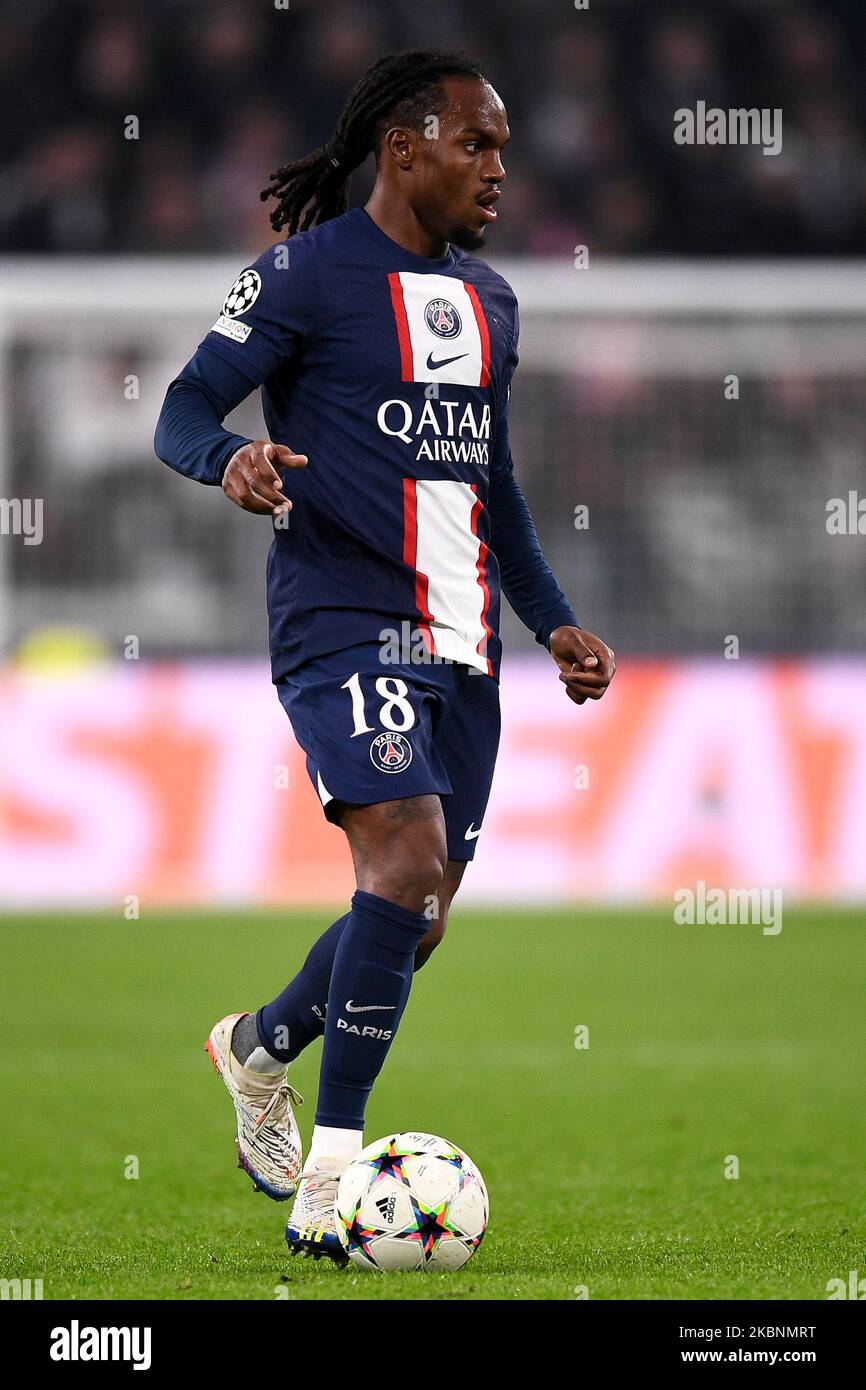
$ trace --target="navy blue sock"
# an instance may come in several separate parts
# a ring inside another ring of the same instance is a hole
[[[352,898],[352,910],[340,936],[332,966],[315,1125],[363,1130],[365,1104],[395,1035],[410,992],[416,946],[431,924],[427,917],[359,889]]]
[[[338,943],[351,916],[347,913],[325,931],[312,946],[300,971],[276,999],[261,1008],[256,1015],[256,1026],[260,1043],[272,1056],[290,1063],[312,1041],[324,1032],[326,1008],[333,962]]]
[[[255,1021],[259,1042],[270,1055],[287,1062],[294,1060],[306,1046],[324,1033],[327,1001],[333,962],[339,940],[351,914],[347,913],[330,927],[313,945],[302,968],[285,989],[269,1004],[259,1009]],[[413,971],[421,969],[430,955],[413,963]]]

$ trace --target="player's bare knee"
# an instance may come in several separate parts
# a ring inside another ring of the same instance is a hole
[[[391,886],[396,901],[404,902],[420,912],[428,911],[431,905],[436,903],[436,897],[445,867],[435,852],[429,851],[421,855],[394,865],[383,876]]]
[[[395,826],[388,838],[387,858],[391,873],[401,884],[402,890],[423,901],[421,911],[427,910],[429,902],[436,902],[445,876],[447,865],[447,847],[444,820],[438,798],[423,798],[433,804],[430,809],[437,812],[422,819],[408,820]]]
[[[438,893],[445,873],[446,855],[444,836],[437,827],[430,825],[423,833],[415,832],[395,836],[375,864],[374,872],[378,887],[370,890],[419,912],[438,913]]]

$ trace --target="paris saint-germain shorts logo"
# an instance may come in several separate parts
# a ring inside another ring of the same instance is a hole
[[[456,338],[460,333],[462,325],[460,316],[457,310],[448,300],[439,298],[431,301],[427,304],[425,311],[425,321],[428,327],[436,336],[446,339]]]
[[[370,756],[373,763],[379,770],[391,774],[401,772],[411,764],[413,754],[412,747],[408,740],[398,732],[387,732],[379,735],[373,740],[370,750]]]

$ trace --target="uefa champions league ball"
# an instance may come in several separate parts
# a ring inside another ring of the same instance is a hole
[[[489,1202],[482,1175],[466,1153],[444,1139],[426,1133],[410,1132],[391,1135],[366,1146],[341,1176],[336,1203],[337,1229],[351,1261],[361,1269],[388,1271],[446,1271],[459,1269],[469,1260],[482,1241],[488,1220]]]

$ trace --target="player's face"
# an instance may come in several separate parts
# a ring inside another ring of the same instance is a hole
[[[466,250],[483,247],[487,230],[496,220],[499,187],[506,176],[500,155],[510,136],[505,109],[498,95],[488,83],[464,78],[448,78],[443,84],[448,96],[447,104],[438,118],[438,138],[422,140],[418,171],[420,176],[415,203],[416,211],[430,231]]]

